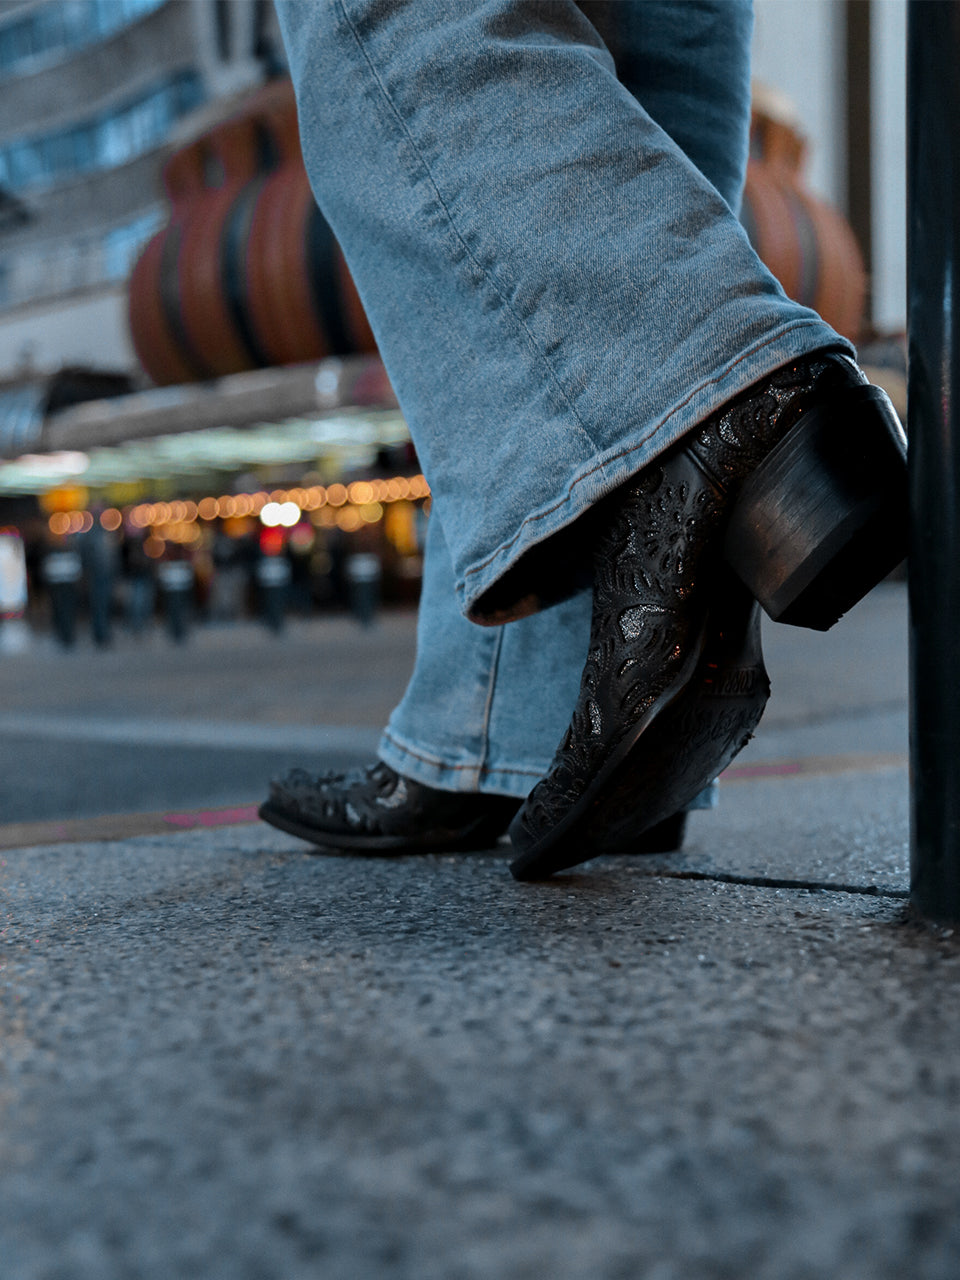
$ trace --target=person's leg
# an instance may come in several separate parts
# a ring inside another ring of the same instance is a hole
[[[739,211],[748,160],[751,98],[751,42],[753,26],[753,0],[699,0],[679,4],[674,0],[577,0],[578,7],[594,26],[613,57],[617,78],[724,198],[734,212]]]
[[[402,776],[434,789],[524,797],[549,766],[551,749],[563,731],[575,701],[589,636],[592,592],[588,587],[555,607],[548,618],[538,614],[509,628],[477,628],[465,620],[456,605],[453,569],[437,516],[432,519],[425,549],[416,661],[404,698],[392,714],[378,750],[379,759]],[[750,0],[715,0],[688,8],[681,22],[673,0],[645,0],[645,4],[590,0],[579,5],[613,53],[619,79],[682,148],[734,209],[738,206],[745,175],[749,127],[749,41],[752,15]],[[337,784],[324,777],[313,780],[314,791],[357,787],[357,780]],[[689,807],[704,808],[715,804],[715,783],[696,797]],[[410,818],[410,841],[420,839],[421,810]],[[538,690],[536,714],[531,715],[526,701],[531,689]],[[330,838],[329,823],[321,820],[313,835]],[[302,778],[296,794],[301,801],[305,790]],[[274,790],[282,797],[282,778]]]
[[[456,607],[452,568],[438,517],[430,517],[415,667],[402,701],[393,712],[381,740],[377,762],[365,769],[317,774],[295,768],[274,779],[260,816],[290,833],[324,847],[376,853],[489,848],[505,830],[534,783],[548,771],[551,748],[566,724],[575,701],[590,632],[591,592],[582,592],[552,608],[508,626],[479,627],[467,621]],[[639,854],[673,851],[682,846],[686,815],[682,810],[643,833],[630,833],[618,851]],[[710,808],[715,802],[716,784],[709,785],[684,808]]]
[[[589,637],[592,591],[589,586],[558,605],[550,615],[521,620],[506,630],[475,627],[465,621],[456,605],[454,573],[446,543],[435,517],[426,546],[415,668],[403,699],[393,713],[380,745],[379,758],[401,773],[434,788],[524,796],[549,765],[551,751],[567,723],[575,701]],[[753,8],[749,0],[715,0],[678,9],[675,1],[582,0],[578,6],[591,21],[613,53],[618,78],[678,144],[734,209],[739,206],[748,156],[750,105],[749,55]],[[535,716],[526,706],[531,688],[539,692]],[[711,786],[696,804],[708,808],[716,790]]]
[[[452,566],[439,519],[431,515],[428,530],[423,587],[418,618],[417,660],[403,699],[391,716],[380,744],[379,757],[397,771],[431,787],[462,792],[484,792],[523,798],[548,768],[553,748],[567,722],[576,697],[590,630],[590,592],[581,592],[553,608],[510,626],[479,627],[465,619],[457,607]],[[536,697],[535,708],[529,706],[531,693]]]
[[[487,4],[470,7],[419,2],[415,4],[292,5],[281,8],[299,95],[307,164],[325,211],[340,236],[425,464],[450,547],[462,607],[481,622],[515,618],[568,591],[575,575],[564,558],[591,541],[579,518],[732,400],[804,354],[844,345],[814,314],[789,302],[754,257],[724,200],[614,77],[609,53],[573,5]],[[654,700],[692,688],[691,643],[714,642],[703,585],[687,592],[680,642],[663,651]],[[818,364],[777,385],[755,467],[774,443],[825,367]]]

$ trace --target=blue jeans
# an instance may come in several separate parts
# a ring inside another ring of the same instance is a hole
[[[589,633],[590,591],[576,590],[579,517],[738,392],[794,359],[824,347],[851,349],[815,313],[789,300],[755,255],[736,217],[747,157],[751,7],[745,0],[574,4],[572,0],[277,0],[298,101],[305,161],[317,197],[346,254],[433,492],[415,672],[383,735],[380,755],[399,771],[435,787],[524,795],[547,768],[575,701]],[[542,609],[566,585],[569,599]]]

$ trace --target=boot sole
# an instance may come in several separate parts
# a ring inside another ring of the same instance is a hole
[[[466,828],[456,830],[436,829],[415,836],[405,835],[353,835],[346,833],[325,833],[287,814],[266,800],[258,809],[258,816],[267,823],[323,849],[359,853],[401,854],[405,853],[478,851],[493,848],[505,830],[503,823],[495,831],[488,820],[481,818]]]

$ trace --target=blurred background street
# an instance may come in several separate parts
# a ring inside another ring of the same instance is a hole
[[[415,614],[411,609],[382,610],[374,626],[362,627],[349,615],[293,620],[280,636],[256,621],[194,627],[186,644],[172,644],[160,625],[137,637],[118,629],[113,647],[104,650],[85,638],[65,654],[48,633],[28,638],[19,651],[0,653],[0,840],[24,841],[23,823],[125,813],[251,805],[261,799],[270,774],[295,763],[320,768],[371,760],[385,719],[403,691],[415,654]],[[739,762],[801,757],[859,758],[879,754],[905,761],[907,700],[905,585],[891,582],[878,589],[831,632],[823,635],[765,624],[765,651],[775,693],[757,736]]]
[[[371,759],[387,713],[401,694],[413,660],[415,617],[410,610],[385,613],[375,628],[364,629],[348,616],[295,622],[279,637],[255,622],[195,629],[186,645],[174,646],[159,627],[138,638],[121,635],[107,652],[87,642],[64,654],[49,636],[41,636],[23,652],[0,656],[0,840],[4,823],[183,807],[236,805],[259,800],[272,770],[297,763],[326,767]]]

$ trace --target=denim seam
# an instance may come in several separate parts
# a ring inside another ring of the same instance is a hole
[[[489,747],[489,735],[492,710],[499,664],[503,643],[503,626],[499,626],[494,645],[488,680],[488,686],[483,713],[480,737],[480,750],[478,756],[478,768],[481,775],[487,768],[487,759]]]
[[[451,231],[461,246],[465,255],[484,279],[494,290],[524,336],[536,362],[544,367],[549,378],[585,439],[593,446],[593,438],[558,376],[524,319],[518,314],[494,277],[479,261],[458,229],[457,224],[443,197],[430,167],[418,146],[400,111],[393,102],[345,7],[344,0],[336,0],[337,6],[384,100],[420,164],[433,190]]]
[[[502,773],[539,778],[543,776],[542,770],[526,769],[508,766],[498,767],[493,769],[473,763],[467,764],[451,764],[438,757],[424,753],[397,739],[388,729],[384,729],[382,735],[395,749],[424,763],[442,768],[454,772]]]
[[[776,332],[768,338],[745,351],[719,374],[700,383],[639,441],[615,454],[605,456],[594,466],[574,478],[570,483],[565,494],[549,508],[527,516],[509,541],[503,543],[483,561],[466,569],[463,576],[464,580],[484,570],[499,557],[510,550],[521,536],[526,527],[551,515],[569,501],[576,487],[611,464],[640,450],[682,409],[698,394],[709,387],[723,381],[740,363],[794,331],[808,327],[815,327],[823,323],[819,320],[804,320],[794,322]]]

